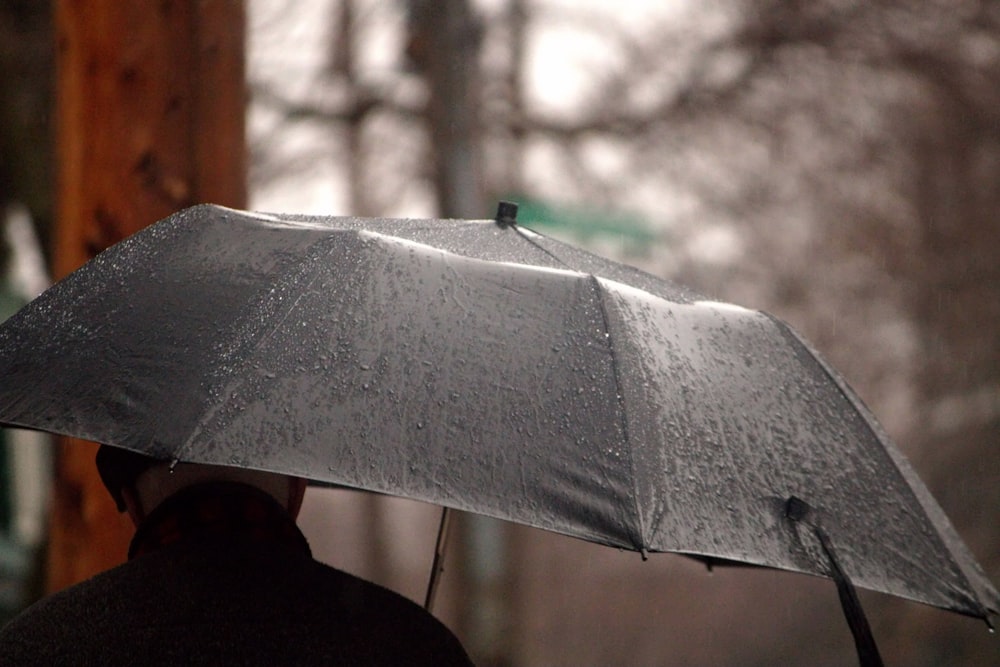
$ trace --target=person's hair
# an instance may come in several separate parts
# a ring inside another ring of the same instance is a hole
[[[150,468],[165,462],[165,461],[124,449],[105,445],[101,445],[96,456],[96,463],[100,478],[115,502],[119,512],[125,512],[126,506],[121,489],[133,487],[136,479],[144,472]]]
[[[294,516],[298,513],[304,490],[304,480],[300,491],[295,491],[290,481],[298,478],[287,474],[248,468],[195,463],[176,462],[176,467],[168,461],[120,448],[102,445],[98,450],[96,462],[100,477],[120,512],[132,511],[126,499],[126,489],[133,494],[128,500],[137,500],[141,513],[147,513],[169,496],[187,486],[214,481],[231,481],[255,487],[269,494]]]

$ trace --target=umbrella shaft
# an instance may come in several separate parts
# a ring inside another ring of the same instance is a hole
[[[445,551],[447,543],[450,520],[450,509],[443,506],[436,543],[434,556],[424,606],[427,611],[431,611],[436,595],[441,574],[444,569],[443,564]]]

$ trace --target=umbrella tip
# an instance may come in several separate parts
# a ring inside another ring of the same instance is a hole
[[[496,224],[502,228],[506,228],[512,226],[516,226],[517,222],[516,218],[518,210],[518,204],[510,201],[499,201],[495,220]]]

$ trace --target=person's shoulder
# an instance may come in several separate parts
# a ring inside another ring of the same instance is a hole
[[[12,619],[0,629],[0,664],[33,665],[65,664],[64,659],[74,659],[86,654],[87,647],[94,638],[107,634],[100,630],[108,611],[116,607],[116,595],[120,589],[112,582],[118,576],[109,571],[38,600]]]
[[[291,551],[222,553],[212,550],[166,550],[144,556],[39,601],[0,630],[0,664],[33,665],[70,664],[134,664],[135,651],[169,665],[161,648],[174,646],[178,623],[194,623],[187,634],[193,655],[209,656],[218,636],[238,636],[245,664],[277,664],[262,662],[278,655],[294,656],[300,665],[348,661],[352,664],[468,666],[472,664],[459,640],[443,623],[414,602],[390,590]],[[92,658],[80,663],[81,655]]]
[[[320,597],[321,604],[333,605],[355,617],[373,615],[385,622],[398,624],[405,621],[412,624],[434,626],[441,625],[440,621],[414,601],[388,588],[315,560],[310,560],[308,566],[298,571],[305,579],[311,582],[310,592]]]
[[[119,568],[112,568],[83,581],[41,598],[26,608],[2,628],[5,633],[9,633],[12,629],[28,624],[35,624],[43,622],[48,618],[57,619],[66,616],[92,618],[95,613],[105,608],[110,597],[120,590],[118,580],[121,573]],[[94,606],[99,601],[101,606]],[[88,611],[92,613],[84,615]]]
[[[306,574],[326,582],[312,590],[320,597],[315,600],[319,608],[327,610],[326,618],[334,622],[346,623],[353,627],[353,632],[359,639],[365,636],[383,644],[386,650],[408,656],[406,664],[417,665],[472,665],[470,659],[456,636],[443,622],[412,600],[390,589],[317,561],[312,561]]]

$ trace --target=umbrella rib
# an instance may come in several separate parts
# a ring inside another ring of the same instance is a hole
[[[629,444],[629,432],[625,401],[622,391],[622,384],[618,359],[611,333],[611,325],[605,301],[606,292],[598,278],[592,274],[586,274],[597,297],[607,348],[610,355],[615,386],[614,391],[619,410],[621,431],[625,443]],[[646,533],[646,528],[642,523],[642,514],[639,507],[636,470],[631,446],[625,446],[625,450],[628,461],[632,487],[631,501],[635,519],[635,525],[639,526],[638,535],[633,535],[632,540],[641,554],[644,561],[647,557],[648,552],[644,537]]]
[[[568,270],[575,270],[573,267],[558,256],[530,237],[525,229],[518,225],[513,227],[513,228],[521,238],[537,249],[557,262]]]
[[[278,329],[288,318],[305,295],[307,290],[315,283],[320,275],[314,273],[309,278],[303,289],[287,308],[280,318],[267,330],[260,333],[253,342],[253,351],[257,349],[273,336]],[[205,427],[226,404],[226,400],[217,403],[202,416],[194,426],[188,436],[174,454],[175,462],[182,459],[187,450],[199,435],[203,432]],[[222,386],[236,376],[240,378],[238,384],[241,388],[247,384],[247,374],[237,374],[234,370],[218,381],[217,386]],[[252,353],[244,356],[243,365],[252,357]]]

